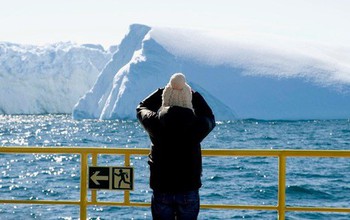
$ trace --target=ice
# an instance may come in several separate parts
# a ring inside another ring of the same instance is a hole
[[[303,119],[350,118],[350,74],[349,67],[350,61],[348,48],[337,48],[330,45],[321,45],[316,43],[296,41],[275,36],[266,36],[229,33],[218,33],[206,30],[195,30],[152,27],[137,24],[130,26],[130,31],[121,43],[118,51],[108,65],[101,73],[98,80],[89,92],[78,102],[73,111],[73,117],[77,119],[88,118],[111,119],[135,119],[135,108],[140,101],[157,88],[165,86],[172,74],[176,72],[183,72],[194,89],[200,92],[208,101],[218,120],[241,118],[280,119]]]
[[[105,49],[100,45],[86,44],[80,45],[70,42],[63,42],[44,46],[22,45],[0,41],[0,114],[26,114],[71,113],[75,119],[93,118],[100,119],[135,119],[135,109],[139,102],[156,89],[165,86],[172,74],[178,72],[184,73],[193,89],[200,92],[207,100],[218,120],[225,120],[245,118],[270,119],[319,119],[350,118],[350,48],[298,40],[272,35],[238,32],[223,32],[207,30],[160,27],[152,27],[140,24],[133,24],[120,44]]]
[[[98,75],[105,66],[111,57],[111,53],[105,50],[99,45],[80,45],[70,42],[63,42],[44,46],[22,45],[4,42],[0,42],[0,113],[5,114],[35,114],[58,113],[71,113],[73,107],[79,98],[87,92],[93,85]]]

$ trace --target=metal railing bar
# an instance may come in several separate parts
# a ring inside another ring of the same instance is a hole
[[[88,205],[105,206],[115,206],[132,207],[150,207],[150,203],[142,202],[128,202],[130,203],[121,202],[103,201],[99,201],[97,202],[88,202]]]
[[[98,160],[98,155],[97,153],[93,153],[92,156],[92,164],[93,166],[97,166]],[[91,190],[91,199],[93,202],[97,202],[97,190]]]
[[[350,208],[346,208],[328,207],[293,207],[287,206],[286,209],[286,211],[291,211],[304,212],[302,211],[309,212],[341,212],[350,213]]]
[[[279,207],[275,206],[267,206],[269,205],[264,206],[260,206],[256,205],[257,206],[249,205],[240,205],[220,204],[201,204],[200,207],[204,209],[234,209],[261,210],[268,210],[277,211]],[[151,203],[141,202],[131,202],[127,204],[123,202],[113,202],[107,201],[105,202],[101,201],[97,202],[99,203],[92,202],[88,202],[88,205],[107,206],[126,206],[145,207],[150,207]]]
[[[243,156],[266,157],[277,157],[282,154],[289,157],[350,157],[350,150],[277,150],[273,149],[269,150],[253,149],[202,149],[202,156]],[[132,155],[148,155],[151,149],[145,148],[107,148],[99,147],[101,148],[77,147],[21,147],[0,147],[0,153],[20,153],[18,154],[35,153],[44,154],[48,153],[67,154],[78,154],[82,153],[97,154],[110,154],[123,155],[127,154]]]
[[[0,204],[13,204],[34,205],[80,205],[80,201],[60,200],[0,200]],[[278,211],[278,206],[264,206],[256,205],[258,206],[250,205],[241,205],[219,204],[201,204],[201,208],[206,209],[231,209],[254,210],[265,210]],[[305,207],[287,206],[284,211],[307,212],[339,212],[350,213],[350,208],[325,207]],[[127,206],[144,207],[150,207],[150,203],[144,202],[130,202],[128,205],[123,202],[118,202],[100,201],[96,202],[90,201],[86,205],[109,206],[122,206],[129,207]]]
[[[128,205],[129,203],[130,205],[130,191],[124,191],[124,203]],[[124,166],[128,167],[129,165],[130,167],[130,154],[125,154],[124,159]]]
[[[17,153],[21,154],[32,153],[44,154],[48,153],[61,154],[78,154],[85,153],[94,154],[92,153],[101,154],[110,154],[123,155],[127,154],[134,155],[148,155],[150,151],[150,149],[144,148],[103,148],[75,147],[25,147],[21,146],[23,147],[0,147],[0,153]]]
[[[88,158],[88,154],[84,153],[81,153],[81,164],[80,173],[81,171],[80,178],[80,219],[87,219],[87,174]]]
[[[285,219],[285,215],[286,197],[286,158],[284,155],[280,155],[279,157],[278,168],[278,206],[279,220],[283,220]]]
[[[251,210],[268,210],[277,211],[278,209],[278,207],[277,206],[261,205],[239,205],[221,204],[203,204],[199,207],[206,209],[234,209]]]
[[[80,205],[80,201],[74,201],[66,200],[68,201],[62,200],[0,200],[0,204],[28,204],[45,205]]]

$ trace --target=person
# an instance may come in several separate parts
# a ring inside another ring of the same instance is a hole
[[[201,141],[215,128],[215,117],[210,107],[200,93],[193,91],[186,81],[185,76],[181,73],[176,73],[171,76],[170,81],[164,88],[159,88],[147,97],[138,105],[136,110],[138,119],[148,134],[151,142],[151,150],[149,156],[148,162],[150,169],[150,186],[153,191],[151,203],[151,210],[153,219],[176,219],[180,220],[185,219],[197,219],[199,213],[200,205],[199,190],[202,185],[201,180],[202,170]]]
[[[120,174],[116,173],[113,174],[117,176],[121,178],[120,179],[118,183],[118,188],[121,188],[121,183],[124,182],[125,184],[129,184],[130,185],[131,183],[127,181],[126,182],[125,175],[127,179],[128,178],[128,174],[121,169],[119,169],[119,173]]]

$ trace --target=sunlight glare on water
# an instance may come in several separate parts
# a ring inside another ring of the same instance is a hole
[[[20,146],[48,146],[140,148],[149,148],[150,143],[147,134],[137,121],[107,120],[72,120],[70,115],[0,115],[0,143],[1,147]],[[350,144],[350,120],[263,121],[259,120],[238,120],[229,122],[219,121],[214,131],[202,142],[202,148],[239,149],[324,149],[347,150]],[[80,195],[80,156],[67,154],[2,154],[0,158],[0,199],[51,200],[78,200]],[[203,165],[202,187],[200,191],[202,204],[214,203],[235,204],[276,205],[277,193],[277,158],[249,157],[204,157]],[[305,158],[292,158],[287,160],[287,205],[316,206],[349,207],[350,187],[350,160],[343,158],[316,158],[309,160]],[[0,219],[25,219],[29,216],[34,219],[77,219],[79,215],[79,208],[74,206],[14,205],[0,205]],[[131,200],[138,202],[150,202],[152,192],[148,186],[149,170],[146,156],[131,156],[131,163],[135,169],[135,190],[131,192]],[[106,207],[89,207],[88,211],[90,219],[152,219],[149,208]],[[199,219],[276,219],[276,212],[263,211],[215,210],[201,210]],[[289,219],[348,219],[348,215],[332,213],[296,213],[292,212],[287,215]],[[100,155],[98,165],[123,165],[123,158],[111,155]],[[99,191],[98,198],[103,201],[123,201],[122,192]]]

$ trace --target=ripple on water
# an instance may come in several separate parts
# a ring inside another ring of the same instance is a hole
[[[28,145],[39,146],[68,146],[149,148],[150,142],[146,133],[137,121],[107,120],[72,120],[71,115],[32,115],[6,116],[0,115],[0,146]],[[228,122],[219,122],[216,127],[202,143],[202,148],[251,149],[341,149],[348,150],[350,141],[349,137],[350,125],[348,120],[273,121],[253,120],[240,120]],[[0,155],[0,193],[1,197],[32,200],[45,199],[61,199],[74,200],[79,199],[80,165],[80,155],[50,154],[37,154],[29,155],[17,154],[15,155]],[[277,158],[224,157],[219,159],[211,158],[203,158],[203,186],[200,192],[202,203],[251,204],[276,204],[277,192]],[[287,171],[291,172],[287,177],[287,201],[288,205],[316,205],[320,203],[335,206],[343,206],[348,204],[350,179],[349,170],[349,160],[323,160],[319,162],[307,163],[303,160],[288,160]],[[0,219],[7,219],[13,217],[27,219],[30,212],[32,218],[45,219],[77,219],[79,215],[76,207],[31,206],[13,205],[0,205]],[[146,157],[132,157],[135,168],[135,191],[131,194],[134,201],[149,201],[151,196],[148,183],[149,174]],[[148,208],[142,209],[129,209],[122,207],[114,208],[106,207],[93,209],[89,206],[91,212],[105,219],[112,219],[121,215],[133,217],[137,219],[150,218],[150,212]],[[275,215],[260,213],[217,212],[210,210],[202,210],[200,219],[234,219],[243,217],[253,219],[257,216],[266,216],[265,220],[274,219]],[[98,159],[99,164],[112,165],[123,163],[123,160],[116,157],[101,155]],[[110,200],[123,199],[122,193],[106,192],[101,191],[97,193],[100,200]],[[309,219],[306,214],[289,213],[291,219]],[[324,216],[315,215],[321,219],[343,219],[336,214]],[[321,168],[321,163],[330,165]],[[129,212],[134,214],[122,215]],[[306,170],[300,174],[299,170]]]

